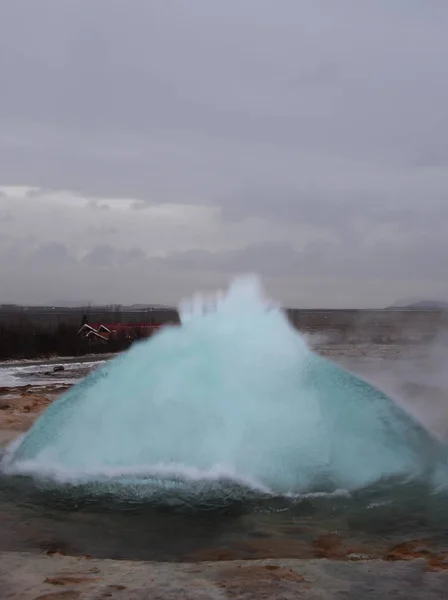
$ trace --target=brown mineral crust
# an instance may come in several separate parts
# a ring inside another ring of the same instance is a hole
[[[393,561],[412,560],[418,558],[428,558],[432,553],[428,546],[428,542],[425,540],[418,540],[414,541],[407,541],[399,544],[391,548],[384,556],[384,560]]]
[[[442,571],[448,570],[448,552],[441,552],[443,553],[434,554],[430,555],[427,561],[427,571]]]
[[[0,429],[11,430],[21,432],[28,430],[41,413],[62,393],[69,389],[70,385],[58,386],[50,386],[41,387],[31,386],[24,386],[17,388],[0,388]]]
[[[229,566],[224,568],[218,573],[217,582],[218,587],[226,592],[231,598],[249,597],[260,597],[258,598],[269,597],[274,591],[280,598],[285,590],[291,591],[291,585],[299,593],[305,589],[308,589],[307,580],[299,573],[285,567],[274,565],[250,565],[246,566]]]
[[[341,536],[335,533],[319,535],[312,543],[314,550],[313,556],[316,558],[323,558],[337,560],[364,560],[367,558],[373,558],[372,549],[368,548],[349,546],[345,545]]]
[[[368,546],[364,547],[344,544],[342,538],[336,534],[323,534],[311,542],[305,539],[273,537],[259,538],[251,538],[223,547],[204,548],[189,555],[188,560],[194,562],[199,562],[243,560],[288,559],[299,559],[322,558],[333,560],[345,560],[354,561],[369,560],[382,554],[381,550],[374,550]]]
[[[388,561],[409,561],[417,559],[424,559],[426,562],[426,570],[433,571],[448,570],[448,552],[435,552],[431,550],[427,541],[418,540],[416,541],[412,541],[404,542],[391,548],[387,554],[383,558]]]

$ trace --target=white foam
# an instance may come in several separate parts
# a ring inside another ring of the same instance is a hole
[[[301,335],[293,329],[280,309],[265,301],[258,284],[251,280],[235,282],[226,294],[217,296],[214,303],[196,300],[182,313],[183,327],[168,328],[112,360],[49,407],[15,451],[8,468],[24,474],[45,477],[61,482],[129,481],[136,482],[151,478],[167,482],[177,479],[190,482],[230,480],[244,486],[283,495],[316,491],[316,481],[324,482],[322,489],[356,489],[390,476],[420,475],[434,454],[430,437],[384,394],[335,365],[312,353]]]

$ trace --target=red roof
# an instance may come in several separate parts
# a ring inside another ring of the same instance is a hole
[[[102,325],[111,331],[114,331],[120,329],[128,329],[132,328],[139,329],[145,328],[146,329],[159,329],[164,325],[158,324],[159,325],[149,324],[143,324],[139,323],[137,324],[89,324],[90,327],[96,330],[98,330]]]

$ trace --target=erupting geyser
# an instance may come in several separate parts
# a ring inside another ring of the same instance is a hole
[[[299,493],[311,490],[354,489],[388,477],[419,477],[430,472],[440,450],[436,441],[417,423],[380,391],[310,351],[301,335],[291,327],[281,310],[264,301],[257,280],[243,279],[234,282],[227,293],[210,304],[200,299],[182,312],[182,326],[168,328],[151,339],[139,343],[78,384],[46,410],[24,438],[8,451],[2,470],[59,482],[86,484],[92,488],[107,484],[123,492],[139,489],[149,495],[175,489],[181,493],[202,494],[211,489],[218,494],[233,488],[257,489],[278,494]]]

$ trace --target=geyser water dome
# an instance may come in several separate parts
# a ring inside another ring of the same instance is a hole
[[[309,350],[302,336],[292,328],[281,310],[264,300],[257,279],[238,279],[225,294],[208,301],[198,298],[181,310],[182,327],[168,328],[151,339],[138,343],[75,386],[45,411],[21,442],[10,448],[2,470],[65,483],[87,484],[91,489],[108,484],[125,493],[139,489],[148,495],[176,490],[181,494],[223,493],[230,480],[233,486],[263,490],[277,494],[300,493],[311,490],[354,489],[388,477],[419,477],[430,472],[439,453],[439,446],[424,429],[380,391]]]

